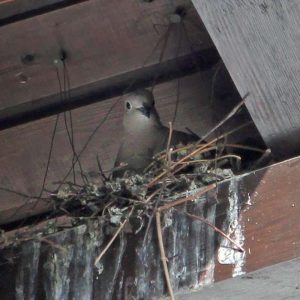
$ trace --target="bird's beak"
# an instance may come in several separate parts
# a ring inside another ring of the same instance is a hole
[[[148,118],[150,118],[151,111],[151,107],[145,106],[143,106],[136,109],[139,110],[142,114]]]

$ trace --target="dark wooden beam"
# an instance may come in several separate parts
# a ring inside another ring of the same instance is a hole
[[[188,73],[191,65],[192,53],[211,48],[212,44],[207,33],[204,28],[197,13],[194,9],[186,9],[185,15],[181,18],[179,23],[172,23],[170,19],[176,8],[163,0],[157,0],[151,3],[127,0],[121,1],[116,0],[104,1],[86,1],[81,4],[69,6],[52,12],[32,17],[15,23],[0,27],[0,46],[1,50],[0,71],[0,109],[8,120],[15,112],[19,115],[31,108],[36,112],[39,107],[44,112],[49,110],[58,111],[53,103],[59,101],[59,81],[54,61],[64,56],[69,82],[68,87],[77,99],[87,96],[103,98],[113,94],[119,94],[126,85],[136,80],[142,85],[147,83],[157,71],[159,77],[167,78],[168,74],[162,75],[163,68],[172,73],[178,74],[175,58],[179,58],[179,67],[185,70],[180,74]],[[188,0],[180,1],[185,8],[190,4]],[[63,75],[60,71],[60,81],[63,82]],[[201,63],[201,57],[195,60]],[[112,88],[117,91],[111,93]]]
[[[0,26],[2,26],[29,18],[43,14],[59,9],[69,6],[84,2],[89,0],[42,0],[44,1],[36,0],[12,0],[10,1],[0,1]]]
[[[169,212],[167,217],[170,225],[164,227],[163,234],[173,288],[177,293],[183,287],[187,293],[189,288],[194,288],[243,274],[244,280],[251,279],[251,272],[270,266],[275,266],[279,263],[300,258],[299,186],[300,156],[220,183],[218,187],[217,200],[214,193],[210,193],[194,202]],[[136,298],[140,295],[151,294],[151,298],[157,298],[166,292],[157,243],[157,239],[152,227],[145,247],[141,245],[144,235],[143,230],[136,235],[129,232],[119,235],[109,250],[103,257],[99,266],[101,275],[93,265],[95,259],[106,245],[116,228],[109,234],[109,227],[98,220],[68,230],[62,230],[43,239],[39,236],[17,247],[8,247],[0,253],[0,277],[8,279],[12,284],[8,285],[4,280],[0,281],[0,290],[4,300],[11,300],[16,292],[22,290],[25,295],[37,295],[42,299],[43,293],[52,294],[61,291],[61,285],[57,283],[58,276],[67,284],[64,293],[81,295],[80,299],[99,299],[100,295],[108,295],[107,299],[125,299],[128,291]],[[203,223],[186,217],[185,212],[203,217],[216,224],[245,249],[244,253],[239,252],[228,240],[223,238]],[[32,237],[28,232],[44,228],[44,232],[54,229],[48,221],[38,227],[21,229],[18,236]],[[69,219],[58,219],[58,227],[62,226]],[[5,242],[5,235],[2,234],[2,247]],[[89,274],[89,280],[80,274]],[[119,298],[113,296],[117,294],[123,296]],[[46,281],[52,284],[42,284]],[[82,283],[86,283],[84,290]],[[135,285],[131,282],[141,283]],[[11,237],[7,232],[7,238]]]
[[[300,153],[300,78],[299,74],[300,68],[300,52],[299,25],[298,21],[300,17],[300,2],[296,0],[285,1],[257,0],[248,1],[222,0],[209,1],[201,0],[192,0],[233,79],[241,95],[251,92],[245,104],[264,140],[278,159],[295,155]]]
[[[0,111],[0,130],[45,117],[78,107],[86,105],[106,99],[119,96],[137,88],[150,86],[154,83],[157,84],[194,73],[194,72],[207,70],[213,66],[219,59],[219,55],[215,48],[211,48],[169,60],[122,74],[103,79],[80,87],[74,88],[69,91],[70,98],[63,100],[59,90],[55,94],[7,108]]]

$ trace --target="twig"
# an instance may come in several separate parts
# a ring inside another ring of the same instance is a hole
[[[117,237],[121,231],[127,223],[128,222],[130,217],[133,212],[134,208],[134,206],[133,206],[126,219],[122,222],[117,230],[113,236],[102,251],[96,259],[94,263],[95,267],[101,259],[110,247],[111,245]]]
[[[172,122],[169,122],[169,132],[167,144],[166,153],[166,162],[168,169],[171,163],[171,152],[170,154],[171,150],[170,147],[172,136],[173,131]]]
[[[220,234],[232,243],[238,248],[237,250],[241,252],[245,252],[244,248],[242,247],[238,244],[231,238],[227,235],[221,230],[204,218],[200,217],[201,216],[196,216],[192,214],[185,212],[180,211],[176,209],[178,211],[181,213],[182,213],[193,219],[204,223],[212,228],[217,232]]]
[[[163,266],[164,273],[168,289],[169,294],[171,298],[171,300],[175,300],[174,294],[171,283],[170,278],[169,272],[167,264],[167,259],[166,257],[163,243],[162,232],[161,224],[160,219],[160,211],[157,211],[156,214],[156,224],[158,240],[160,252],[161,259]]]
[[[189,144],[178,148],[176,148],[172,150],[172,154],[174,154],[184,150],[187,150],[196,146],[193,144]],[[162,151],[156,154],[154,157],[158,159],[159,160],[160,160],[164,159],[166,155],[166,151],[164,151],[166,150]],[[206,143],[202,143],[204,144],[197,144],[197,147],[200,147],[206,145]]]
[[[96,158],[98,167],[100,174],[101,180],[102,178],[102,183],[105,184],[105,182],[109,181],[108,180],[108,179],[104,173],[104,172],[101,165],[98,155],[97,153]]]
[[[145,201],[145,203],[147,203],[151,200],[161,191],[163,187],[160,187],[160,188],[156,190],[151,194],[149,195]]]
[[[260,167],[265,165],[266,164],[270,161],[272,157],[271,156],[271,151],[270,149],[266,149],[262,156],[259,159],[254,162],[250,168],[250,170],[254,170]]]
[[[182,204],[189,201],[193,201],[209,191],[214,189],[216,186],[216,184],[211,184],[199,190],[192,195],[179,199],[175,201],[171,202],[159,207],[157,210],[159,212]]]
[[[113,200],[111,201],[105,205],[102,211],[102,216],[104,216],[105,212],[108,208],[109,207],[117,201],[115,200]]]
[[[237,144],[225,144],[223,145],[221,144],[218,146],[230,148],[243,149],[252,151],[256,152],[265,153],[266,150],[255,147],[245,145]]]
[[[214,139],[203,146],[199,148],[196,149],[181,159],[177,162],[172,165],[170,169],[175,169],[175,167],[179,165],[186,160],[191,157],[199,153],[200,153],[200,151],[209,146],[213,144],[219,140],[247,126],[248,126],[254,122],[252,121],[250,121],[230,131],[223,134],[217,138]],[[164,171],[154,178],[148,185],[148,187],[149,187],[153,186],[156,182],[168,173],[168,171]]]
[[[221,126],[233,116],[235,115],[237,111],[241,108],[242,105],[244,105],[246,99],[249,95],[249,92],[247,92],[244,97],[243,97],[241,102],[237,103],[239,104],[235,106],[223,120],[221,121],[200,139],[197,143],[201,143],[203,141],[209,136],[217,129]]]
[[[265,153],[266,150],[255,147],[245,145],[237,144],[219,144],[219,147],[233,148],[238,149],[243,149],[247,150],[261,153]],[[190,144],[179,148],[177,148],[171,151],[171,154],[174,154],[184,150],[187,150],[195,146],[196,145]],[[160,156],[156,159],[160,160],[164,159],[166,154],[165,155],[165,151],[159,153]],[[197,148],[203,146],[207,144],[199,144],[198,143]],[[215,146],[214,149],[216,148]]]
[[[163,194],[164,190],[166,187],[166,181],[164,181],[163,184],[160,189],[156,190],[160,192],[160,193],[154,207],[152,215],[149,218],[149,219],[145,233],[143,241],[143,247],[145,246],[147,238],[152,222],[155,212],[162,199]]]
[[[238,160],[241,160],[241,157],[237,155],[236,155],[228,154],[230,155],[225,155],[211,159],[206,159],[192,160],[181,163],[182,164],[187,165],[199,163],[208,162],[212,162],[228,158],[234,158]]]

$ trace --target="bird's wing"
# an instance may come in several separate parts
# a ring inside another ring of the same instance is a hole
[[[150,143],[139,138],[135,138],[131,136],[126,136],[120,146],[115,162],[115,167],[118,167],[122,165],[122,163],[127,164],[122,168],[123,172],[128,169],[140,172],[142,171],[151,163],[153,154],[153,147],[152,140],[150,140]]]

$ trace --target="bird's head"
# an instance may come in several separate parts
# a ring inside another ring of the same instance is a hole
[[[147,126],[151,126],[160,125],[160,122],[158,114],[155,108],[155,104],[153,94],[149,91],[145,89],[141,89],[127,95],[124,102],[125,107],[124,108],[125,112],[124,113],[124,124],[125,128],[132,130],[137,130]]]

